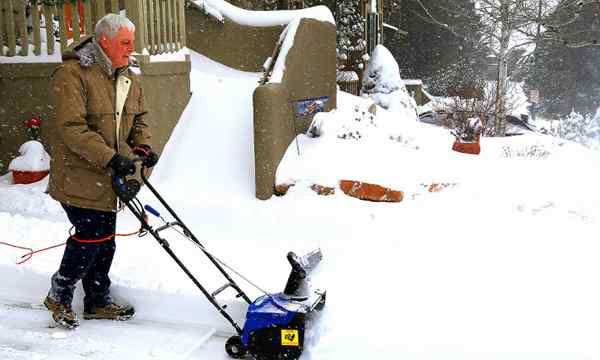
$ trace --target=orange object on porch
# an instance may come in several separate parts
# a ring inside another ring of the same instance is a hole
[[[13,180],[13,184],[30,184],[41,180],[49,174],[49,171],[18,171],[12,170]]]
[[[476,141],[472,143],[464,143],[460,142],[458,138],[455,141],[452,147],[452,150],[459,152],[468,154],[479,155],[481,150],[480,145],[480,135],[477,135]]]
[[[67,30],[67,37],[72,40],[73,34],[73,23],[72,4],[66,2],[64,6],[65,14],[65,18]],[[85,32],[85,22],[84,9],[82,1],[78,0],[79,24],[80,33]]]

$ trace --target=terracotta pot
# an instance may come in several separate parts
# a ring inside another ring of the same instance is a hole
[[[13,184],[30,184],[41,180],[49,174],[49,171],[12,171],[13,179]]]
[[[477,135],[476,140],[475,142],[471,143],[463,143],[456,139],[453,145],[452,150],[459,152],[468,154],[479,155],[481,150],[480,145],[480,135]]]

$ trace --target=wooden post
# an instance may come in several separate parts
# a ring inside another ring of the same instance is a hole
[[[119,0],[111,0],[111,13],[118,14],[119,14]]]
[[[46,34],[46,38],[47,54],[51,55],[54,54],[55,48],[55,42],[53,26],[53,18],[54,6],[47,5],[43,5],[43,11],[45,22]]]
[[[79,40],[80,38],[80,24],[79,7],[77,2],[76,4],[72,5],[71,4],[72,10],[71,12],[72,16],[71,23],[73,28],[72,31],[72,37],[75,42]]]
[[[158,54],[160,53],[162,41],[162,34],[161,9],[161,3],[160,5],[161,0],[154,0],[155,9],[154,10],[154,14],[156,37],[155,47],[153,55]]]
[[[151,20],[150,19],[148,13],[149,0],[141,0],[142,2],[142,10],[144,29],[144,39],[143,39],[145,46],[147,49],[150,47],[149,34],[149,25]]]
[[[89,36],[90,35],[92,35],[94,31],[94,27],[95,23],[93,17],[92,19],[92,15],[91,0],[90,2],[89,0],[84,2],[83,7],[84,5],[85,29],[85,34]]]
[[[165,49],[167,52],[171,52],[175,49],[172,47],[173,41],[173,33],[172,29],[173,23],[173,17],[172,6],[173,0],[165,0],[166,10],[165,16],[166,34],[166,44]]]
[[[164,53],[165,51],[166,37],[166,1],[164,0],[159,0],[160,12],[159,21],[161,25],[160,26],[159,53]]]
[[[178,0],[179,6],[178,5],[179,13],[179,18],[180,43],[180,47],[185,47],[187,46],[187,42],[186,37],[187,39],[186,30],[185,8],[185,0]]]
[[[149,17],[148,15],[149,31],[149,35],[150,35],[148,44],[149,44],[148,48],[151,55],[155,54],[156,44],[155,20],[155,16],[154,12],[155,6],[155,2],[158,0],[148,0],[148,11]]]
[[[8,0],[8,5],[5,13],[6,17],[8,45],[8,56],[16,56],[16,41],[15,26],[14,11],[14,7],[13,0]]]
[[[20,56],[27,56],[29,52],[29,37],[27,29],[26,4],[23,2],[18,1],[17,6],[18,6],[17,11],[17,24],[19,32],[20,43],[21,47]]]
[[[104,15],[106,15],[105,3],[104,0],[97,0],[95,1],[96,5],[96,17],[94,21],[94,24],[98,22]]]
[[[174,41],[175,51],[179,51],[181,47],[180,44],[180,37],[179,12],[179,0],[174,0],[173,3],[173,23]]]
[[[143,12],[143,2],[140,0],[126,0],[125,5],[127,16],[134,24],[136,28],[135,35],[135,48],[137,53],[141,54],[146,45],[144,40],[145,38],[144,31],[145,33],[145,28]]]
[[[37,56],[41,55],[41,38],[40,33],[41,29],[40,24],[40,14],[38,8],[37,1],[33,1],[31,11],[33,30],[34,53]]]
[[[65,15],[65,6],[64,3],[61,7],[61,5],[57,5],[56,9],[58,13],[59,19],[59,27],[61,48],[61,52],[64,52],[67,47],[68,47],[67,36],[66,20]]]
[[[4,56],[4,24],[6,23],[5,18],[4,20],[6,10],[4,6],[0,6],[0,56]]]

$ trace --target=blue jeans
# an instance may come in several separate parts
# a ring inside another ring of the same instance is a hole
[[[110,240],[98,243],[84,243],[76,241],[69,237],[59,269],[52,277],[49,296],[59,303],[64,304],[71,304],[73,297],[76,283],[81,279],[85,294],[84,303],[85,309],[104,306],[112,301],[109,292],[111,282],[108,276],[116,248],[114,237]],[[116,226],[116,213],[74,207],[61,203],[69,219],[75,228],[75,237],[79,239],[96,240],[115,234]]]

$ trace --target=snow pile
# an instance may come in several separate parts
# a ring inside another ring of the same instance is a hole
[[[373,51],[372,56],[363,75],[362,85],[362,93],[373,99],[379,106],[392,112],[400,114],[400,119],[404,120],[416,120],[416,104],[414,100],[410,95],[401,79],[399,67],[392,54],[382,45],[378,45]]]
[[[338,92],[338,108],[330,112],[316,114],[308,130],[307,134],[312,137],[332,137],[340,139],[378,142],[383,141],[396,141],[411,146],[416,146],[414,138],[418,129],[414,122],[407,122],[398,119],[397,114],[377,106],[370,98],[359,98],[343,92]]]
[[[310,18],[335,24],[335,21],[329,9],[325,6],[318,6],[306,9],[279,11],[252,11],[239,8],[223,0],[193,0],[194,3],[200,7],[207,7],[212,15],[218,18],[226,17],[241,25],[259,27],[282,26],[289,24],[292,20],[300,18]]]
[[[27,171],[32,172],[49,170],[50,166],[50,157],[40,142],[32,140],[21,145],[19,149],[20,156],[12,160],[9,165],[9,171]]]

